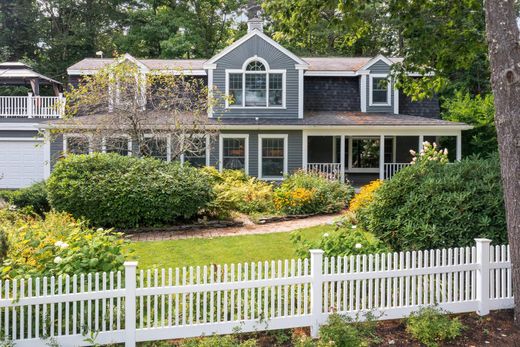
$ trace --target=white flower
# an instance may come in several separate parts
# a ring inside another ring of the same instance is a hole
[[[434,141],[433,146],[434,149],[435,147],[436,149],[437,145]]]
[[[64,260],[60,257],[58,256],[54,258],[54,262],[55,264],[59,264]]]
[[[445,154],[443,155],[448,155],[448,150],[446,147],[443,152]]]
[[[66,243],[61,241],[57,241],[54,245],[57,247],[64,249],[68,247],[69,245]]]
[[[409,151],[411,155],[415,156],[416,155],[416,151],[415,151],[411,149],[410,151]]]
[[[362,244],[358,243],[356,243],[355,246],[356,249],[358,249],[362,248]]]
[[[356,229],[358,227],[356,225],[352,225],[351,227],[352,229]]]
[[[105,229],[102,228],[99,228],[98,227],[97,232],[101,232]]]
[[[329,233],[325,233],[321,236],[324,237],[328,237],[329,235]]]

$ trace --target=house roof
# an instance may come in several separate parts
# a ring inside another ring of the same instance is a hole
[[[53,79],[43,75],[35,71],[29,66],[23,63],[19,62],[5,62],[0,64],[0,82],[3,81],[13,80],[19,81],[33,79],[39,79],[45,82],[53,84],[61,84],[61,83]]]
[[[307,71],[344,71],[355,72],[361,69],[375,57],[306,57],[301,59],[308,64]],[[198,59],[136,59],[151,70],[173,70],[178,69],[186,71],[203,71],[206,60]],[[69,74],[80,74],[86,71],[95,71],[103,68],[113,63],[117,59],[97,58],[86,58],[69,67],[68,70]],[[393,57],[388,59],[392,62],[395,63],[401,62],[404,58]]]
[[[455,128],[464,130],[472,128],[464,123],[447,121],[439,119],[400,114],[351,112],[324,112],[306,112],[303,119],[295,118],[229,118],[225,117],[217,118],[207,118],[207,124],[225,128],[256,127],[290,127],[295,130],[317,127],[350,127],[373,126],[398,127],[428,127]],[[46,123],[53,127],[73,127],[96,128],[101,124],[105,125],[117,123],[117,129],[121,128],[119,121],[112,119],[110,114],[101,114],[99,115],[78,117],[72,120],[53,120]],[[149,126],[153,126],[159,128],[173,124],[177,126],[179,121],[185,124],[193,122],[194,117],[189,113],[177,115],[174,120],[168,114],[151,112],[147,118],[150,122]]]

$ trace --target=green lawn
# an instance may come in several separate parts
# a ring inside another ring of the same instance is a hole
[[[178,240],[133,242],[127,246],[128,258],[139,262],[138,267],[144,269],[156,266],[161,268],[217,264],[283,259],[295,257],[293,244],[290,240],[290,232],[226,237],[210,238],[203,239],[199,238]],[[330,225],[323,225],[300,230],[306,239],[316,239],[324,232],[331,231],[334,227]]]

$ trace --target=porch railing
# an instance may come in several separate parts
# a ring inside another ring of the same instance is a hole
[[[57,97],[49,96],[34,96],[31,95],[27,96],[0,96],[0,118],[59,118],[63,114],[65,103],[65,98],[61,95]]]
[[[385,163],[384,166],[384,179],[388,179],[392,178],[392,176],[405,167],[406,167],[412,164],[409,163]]]
[[[307,166],[307,171],[310,172],[316,172],[322,174],[323,174],[328,178],[332,180],[339,180],[341,177],[341,163],[308,163]]]

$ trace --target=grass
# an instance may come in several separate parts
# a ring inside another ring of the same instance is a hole
[[[150,241],[132,242],[126,248],[128,260],[137,260],[139,268],[150,268],[155,266],[161,268],[231,263],[271,260],[291,258],[295,258],[294,247],[290,239],[290,232],[210,238],[201,238],[161,241]],[[329,232],[335,228],[330,225],[323,225],[308,228],[300,229],[306,239],[318,239],[323,232]]]

